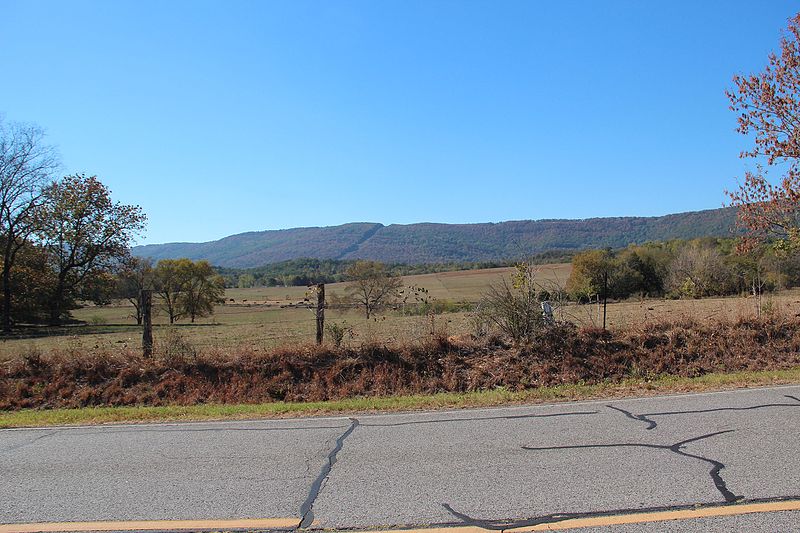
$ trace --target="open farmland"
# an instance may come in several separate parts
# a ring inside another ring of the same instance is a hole
[[[241,347],[256,350],[267,350],[279,345],[305,343],[314,339],[314,311],[305,308],[306,287],[273,287],[269,288],[229,289],[226,293],[226,304],[217,306],[213,317],[200,319],[194,324],[182,321],[171,327],[162,312],[155,317],[155,339],[157,346],[190,350],[194,348],[229,350]],[[0,342],[0,358],[8,359],[21,354],[52,351],[81,352],[96,350],[112,351],[140,346],[140,330],[130,316],[132,309],[127,303],[102,307],[87,306],[74,312],[75,317],[87,325],[43,329]],[[391,310],[368,322],[358,310],[330,310],[327,314],[327,321],[352,327],[354,336],[344,338],[348,343],[379,342],[404,342],[425,338],[433,331],[450,335],[468,334],[473,330],[469,312],[441,314],[433,318],[422,316],[403,316]],[[635,326],[650,322],[691,317],[702,321],[734,319],[755,316],[757,306],[752,298],[729,297],[697,300],[632,300],[609,303],[607,321],[610,328]],[[405,285],[423,287],[429,291],[428,296],[440,300],[477,302],[490,285],[508,276],[512,269],[500,268],[419,275],[404,278]],[[769,311],[787,316],[800,315],[800,291],[792,290],[765,297],[761,306]],[[572,304],[557,311],[557,316],[584,325],[602,325],[602,308],[592,304],[578,305]],[[537,279],[546,286],[563,285],[570,272],[569,263],[539,266]],[[326,286],[328,295],[343,294],[345,284],[339,283]]]
[[[426,288],[430,297],[442,300],[477,302],[491,284],[501,282],[504,277],[508,277],[513,268],[500,268],[468,270],[417,275],[404,277],[404,285]],[[226,298],[233,299],[236,304],[265,304],[280,305],[301,302],[308,291],[305,287],[262,287],[246,289],[227,289]],[[553,284],[563,286],[571,271],[571,263],[537,265],[537,280],[546,286]],[[326,284],[326,293],[331,294],[344,294],[345,283]]]

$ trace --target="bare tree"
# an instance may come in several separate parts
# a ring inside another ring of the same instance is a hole
[[[346,275],[351,281],[345,290],[349,298],[364,309],[366,318],[369,319],[372,313],[381,307],[397,299],[398,292],[402,286],[402,279],[387,271],[384,264],[372,261],[358,261],[347,269]]]
[[[15,123],[4,124],[0,116],[0,244],[2,248],[2,283],[3,301],[1,317],[3,333],[11,332],[12,295],[13,297],[12,274],[17,253],[27,242],[36,229],[35,214],[43,202],[44,188],[60,165],[58,156],[54,147],[44,144],[44,131],[39,127],[31,124]]]

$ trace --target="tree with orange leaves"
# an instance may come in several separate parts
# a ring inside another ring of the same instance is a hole
[[[758,163],[755,171],[746,172],[743,184],[736,191],[726,191],[732,205],[738,207],[738,225],[747,232],[742,241],[742,249],[750,250],[759,242],[774,239],[778,248],[800,250],[800,12],[789,20],[788,31],[781,39],[779,53],[770,53],[765,70],[757,74],[733,76],[734,88],[725,92],[731,102],[730,109],[739,113],[737,132],[754,137],[754,148],[742,152],[739,157],[756,159]],[[772,184],[767,179],[767,167],[785,169],[779,184]]]

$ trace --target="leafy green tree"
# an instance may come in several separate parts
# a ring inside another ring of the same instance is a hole
[[[256,284],[256,279],[254,275],[250,273],[247,273],[240,275],[237,281],[237,288],[253,288]]]
[[[642,246],[632,245],[615,253],[609,250],[592,250],[576,254],[573,258],[573,268],[566,285],[567,291],[572,298],[584,301],[597,297],[605,297],[621,299],[637,294],[641,297],[663,295],[668,268],[672,260],[672,255],[662,244],[649,243]]]
[[[640,291],[643,295],[652,297],[664,295],[665,289],[665,281],[667,276],[669,265],[674,257],[669,249],[662,243],[646,243],[645,245],[633,247],[638,259],[638,267],[641,277],[641,284]]]
[[[115,270],[128,255],[133,237],[144,229],[146,218],[140,207],[122,204],[112,200],[110,190],[94,176],[88,177],[82,174],[75,174],[53,183],[44,190],[44,202],[37,212],[37,230],[42,244],[47,251],[57,279],[50,298],[49,317],[51,323],[58,323],[72,306],[84,283],[96,277],[101,273]]]
[[[588,300],[596,296],[602,296],[606,282],[606,276],[611,276],[614,268],[614,257],[610,250],[589,250],[575,255],[572,261],[572,269],[569,277],[566,282],[566,290],[570,296],[578,300]]]
[[[185,317],[189,317],[193,323],[196,318],[211,315],[214,305],[223,301],[225,287],[224,280],[207,261],[200,261],[194,262],[186,258],[176,260],[166,259],[158,262],[154,271],[154,278],[156,290],[163,303],[171,324]]]
[[[209,316],[213,313],[214,305],[223,302],[225,289],[224,279],[216,272],[209,262],[204,261],[191,262],[187,269],[182,272],[186,275],[182,290],[178,297],[178,303],[184,316],[188,316],[193,324],[197,317]]]
[[[154,272],[154,278],[155,290],[161,299],[169,319],[170,325],[184,316],[184,310],[180,302],[180,296],[184,290],[192,268],[192,261],[188,259],[184,258],[182,259],[164,259],[159,261],[156,266]]]
[[[612,261],[612,269],[609,277],[608,296],[614,298],[625,298],[633,294],[639,294],[643,293],[644,277],[642,273],[644,269],[644,264],[635,249],[628,248],[616,254]]]
[[[367,320],[377,310],[386,305],[395,301],[402,286],[402,277],[391,274],[383,263],[372,261],[357,261],[348,268],[346,272],[347,279],[350,281],[345,290],[347,297],[364,309]]]
[[[116,289],[116,274],[110,271],[98,270],[85,278],[78,288],[76,295],[77,300],[91,302],[98,306],[105,306],[111,304],[115,297]]]

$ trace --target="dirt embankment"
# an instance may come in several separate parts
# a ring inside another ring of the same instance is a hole
[[[304,346],[285,347],[264,353],[245,350],[198,352],[186,343],[174,343],[163,353],[148,360],[131,351],[79,353],[24,354],[0,366],[0,409],[135,405],[186,405],[204,403],[260,403],[280,400],[307,401],[401,394],[476,391],[502,386],[514,390],[567,383],[615,382],[629,377],[644,378],[664,374],[692,377],[712,372],[751,370],[782,369],[800,365],[800,320],[773,320],[707,324],[689,321],[654,324],[632,330],[607,332],[562,325],[543,332],[530,346],[516,347],[496,338],[482,340],[441,338],[402,346],[367,345],[347,348]]]

